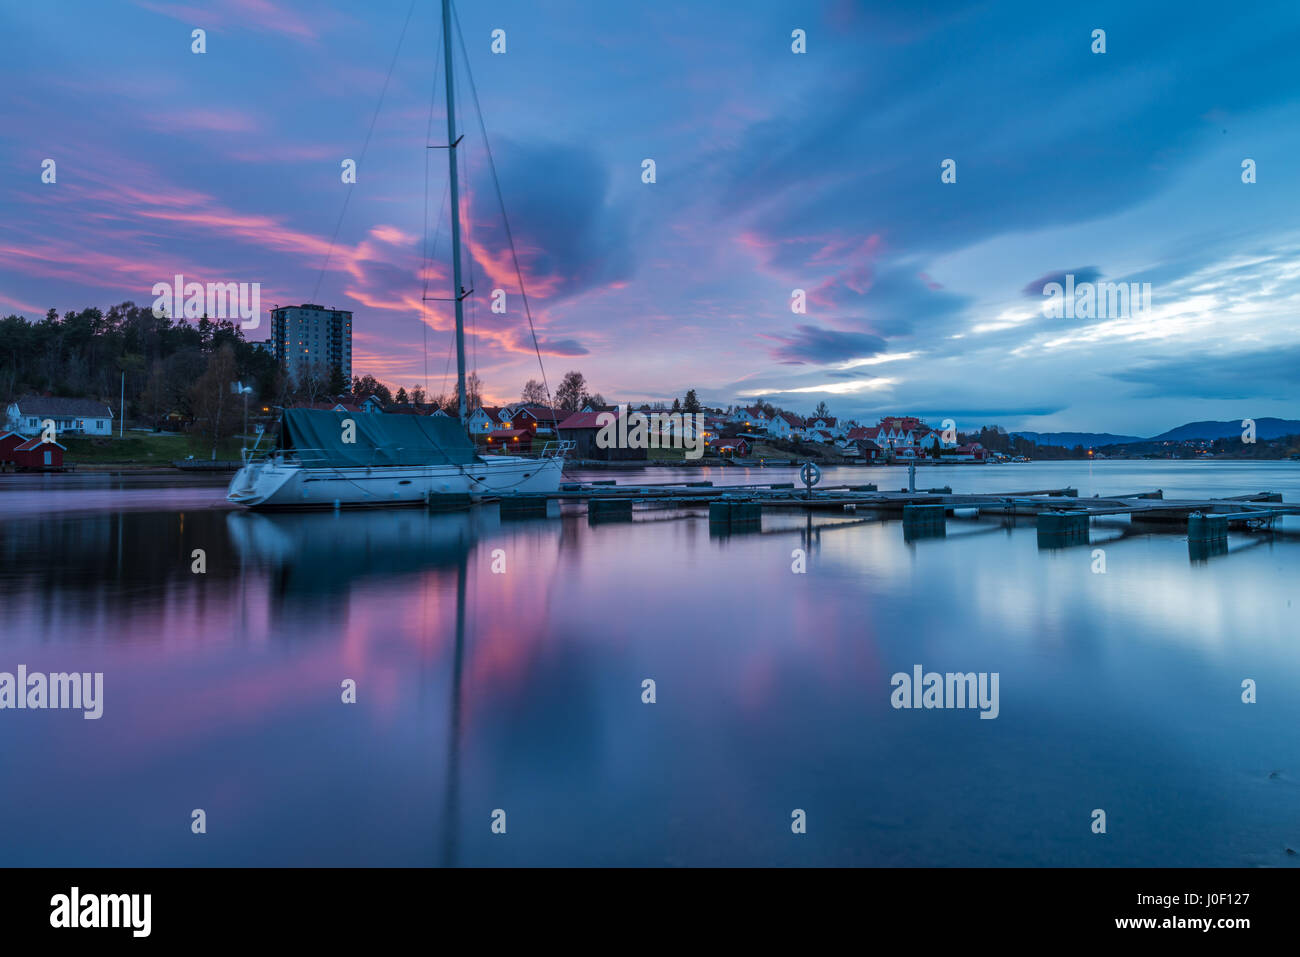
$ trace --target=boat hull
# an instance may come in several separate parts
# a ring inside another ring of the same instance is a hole
[[[537,459],[507,456],[493,456],[484,460],[464,465],[321,468],[305,467],[297,463],[272,460],[246,465],[237,472],[230,485],[227,498],[234,503],[256,509],[302,509],[411,506],[424,504],[431,495],[469,495],[473,500],[486,496],[547,494],[558,491],[564,462],[560,457]]]

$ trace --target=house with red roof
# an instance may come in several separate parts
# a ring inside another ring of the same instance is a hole
[[[743,457],[750,454],[750,444],[745,438],[738,436],[731,437],[714,437],[708,444],[711,451],[723,457]]]
[[[778,412],[767,424],[767,433],[774,438],[787,440],[793,437],[797,437],[804,430],[804,422],[800,417],[788,412]]]
[[[45,440],[39,435],[15,446],[9,454],[18,469],[31,470],[59,470],[63,468],[63,455],[66,450],[60,443]]]
[[[565,417],[565,413],[537,404],[528,404],[508,408],[510,427],[516,429],[527,429],[535,435],[553,437],[556,424]]]
[[[738,408],[730,415],[730,423],[740,425],[742,428],[763,431],[767,429],[769,418],[765,411],[760,406]]]
[[[836,438],[842,438],[848,430],[847,423],[833,416],[826,416],[822,417],[814,417],[807,420],[806,429],[810,432],[828,431]]]
[[[989,462],[992,458],[992,453],[978,442],[959,445],[951,452],[944,455],[945,460],[980,462]]]
[[[26,442],[28,437],[13,431],[0,431],[0,466],[7,464],[16,464],[16,460],[12,453],[16,447]]]
[[[529,428],[496,430],[487,435],[485,441],[486,450],[500,454],[517,454],[531,451],[534,433]]]
[[[486,436],[493,431],[512,428],[510,409],[503,407],[480,407],[473,410],[466,423],[470,436],[478,440]]]
[[[644,460],[648,459],[648,447],[633,448],[618,447],[616,442],[612,447],[606,447],[598,441],[598,436],[607,425],[613,425],[613,434],[617,435],[619,430],[618,413],[598,412],[576,412],[561,421],[558,427],[560,440],[574,441],[573,458],[609,461]]]

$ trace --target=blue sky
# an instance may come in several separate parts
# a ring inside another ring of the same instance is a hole
[[[1077,12],[1037,3],[891,5],[863,3],[531,3],[482,0],[459,13],[552,384],[573,367],[610,399],[661,398],[693,388],[720,405],[759,395],[802,412],[824,399],[840,415],[903,413],[1036,430],[1081,429],[1149,435],[1188,420],[1297,415],[1300,201],[1300,8],[1293,4],[1091,4]],[[364,155],[362,151],[411,2],[336,4],[262,0],[5,3],[0,6],[0,68],[5,104],[0,147],[0,313],[150,301],[152,283],[169,279],[262,282],[263,304],[315,301],[355,311],[355,371],[440,392],[447,386],[450,315],[440,303],[421,311],[424,222],[441,222],[430,296],[447,294],[444,152],[424,149],[446,140],[442,98],[429,113],[439,47],[437,3],[417,0]],[[469,234],[476,278],[472,355],[489,397],[510,400],[537,370],[462,69],[460,84]],[[1044,318],[1038,287],[1064,272],[1099,280],[1151,283],[1153,309],[1144,316],[1097,319]],[[507,289],[507,315],[488,311],[490,288]],[[339,181],[342,159],[360,160],[356,186]],[[207,53],[191,54],[191,29],[207,30]],[[57,160],[57,184],[40,182],[42,159]],[[792,289],[807,290],[807,314],[790,312]],[[492,29],[506,30],[507,53],[490,53]],[[957,183],[940,182],[940,163],[956,159]],[[807,54],[791,53],[793,29],[807,31]],[[1242,159],[1257,162],[1257,183],[1241,183]],[[657,183],[641,182],[642,159],[656,160]],[[1106,53],[1090,52],[1096,28],[1106,30]]]

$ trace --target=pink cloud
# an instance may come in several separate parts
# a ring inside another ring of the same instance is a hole
[[[189,109],[167,113],[150,115],[148,121],[153,128],[161,132],[189,131],[223,133],[252,133],[258,131],[260,124],[251,114],[233,109]]]
[[[202,8],[182,4],[155,2],[157,0],[135,0],[136,5],[152,12],[167,16],[197,28],[250,28],[256,31],[274,33],[300,41],[313,43],[320,37],[311,20],[269,0],[220,0]]]

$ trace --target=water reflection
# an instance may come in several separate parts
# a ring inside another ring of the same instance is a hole
[[[1300,670],[1293,651],[1297,535],[1230,532],[1227,553],[1197,563],[1183,535],[1111,519],[1094,521],[1086,543],[1106,547],[1107,573],[1094,574],[1089,549],[1039,550],[1032,517],[952,515],[943,539],[912,541],[897,514],[769,512],[756,530],[715,538],[705,508],[637,512],[631,521],[591,524],[580,511],[502,523],[495,511],[259,514],[190,508],[10,517],[0,525],[0,666],[106,671],[107,705],[102,722],[61,721],[62,715],[0,714],[0,864],[791,864],[1288,864],[1300,754],[1290,729],[1300,720]],[[997,721],[889,708],[889,674],[919,664],[933,668],[1000,672],[1003,709]],[[1122,811],[1124,842],[1090,842],[1086,811],[1106,800]],[[185,841],[189,809],[202,801],[219,827],[201,847]],[[1241,678],[1266,679],[1267,709],[1238,703]],[[808,840],[790,840],[790,808],[810,811]],[[508,811],[509,837],[490,833],[493,809]],[[341,679],[357,680],[358,704],[340,704]],[[641,681],[658,681],[658,703],[641,702]],[[207,553],[206,575],[191,572],[193,550]],[[807,554],[804,574],[791,561],[795,547]]]

